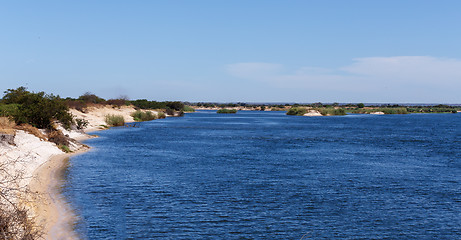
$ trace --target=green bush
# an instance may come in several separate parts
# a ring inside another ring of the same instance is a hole
[[[337,108],[318,108],[320,109],[315,109],[318,110],[323,116],[327,116],[342,115],[346,115],[346,113],[344,109],[340,108],[336,109]]]
[[[120,98],[118,99],[110,99],[106,101],[106,104],[115,106],[120,107],[124,105],[126,105],[127,101],[126,99]]]
[[[64,145],[58,145],[58,146],[61,150],[62,151],[66,153],[68,153],[72,152],[69,148],[68,146]]]
[[[121,115],[114,115],[110,114],[105,116],[105,122],[110,126],[124,126],[125,122],[124,117]]]
[[[66,103],[69,108],[72,108],[77,110],[83,113],[85,113],[85,109],[86,109],[88,104],[81,100],[78,100],[66,99]]]
[[[217,112],[217,113],[222,114],[233,114],[237,113],[237,110],[235,109],[227,109],[223,108],[225,109],[219,109]]]
[[[20,105],[18,104],[0,104],[0,117],[12,117],[17,112]]]
[[[166,102],[163,102],[149,101],[145,99],[138,99],[140,100],[131,101],[129,102],[133,105],[138,108],[143,109],[165,109],[166,107]]]
[[[68,107],[63,99],[58,96],[56,96],[42,92],[35,93],[26,91],[24,87],[21,87],[17,89],[7,89],[3,98],[3,102],[9,104],[17,104],[17,111],[14,111],[11,116],[17,124],[28,123],[35,127],[53,129],[52,123],[56,120],[62,123],[66,130],[70,128],[73,122],[73,116],[68,111]]]
[[[286,114],[289,115],[294,115],[301,116],[305,114],[306,112],[307,114],[307,108],[303,107],[293,107],[289,109]]]
[[[87,127],[89,123],[88,121],[84,119],[78,119],[80,118],[76,119],[75,120],[75,124],[76,122],[77,129],[81,130]]]
[[[130,115],[136,120],[134,121],[148,121],[157,119],[157,115],[154,114],[150,111],[142,112],[144,111],[138,110]]]
[[[407,114],[408,112],[406,108],[384,108],[379,110],[385,114]]]
[[[169,108],[175,111],[183,111],[185,106],[182,102],[176,101],[172,102],[167,102],[166,104],[166,108]]]
[[[86,92],[86,93],[82,95],[77,99],[83,101],[85,103],[103,104],[107,101],[106,100],[97,96],[94,94],[90,92]]]
[[[157,115],[158,119],[162,119],[166,118],[166,116],[164,112],[158,112]]]
[[[185,105],[184,108],[184,110],[182,111],[187,112],[195,112],[195,109],[190,106]]]

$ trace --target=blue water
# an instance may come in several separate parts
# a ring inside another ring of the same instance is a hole
[[[369,115],[353,115],[333,117],[305,117],[287,116],[282,112],[240,112],[236,114],[217,114],[213,112],[188,113],[184,118],[171,118],[142,123],[140,128],[115,128],[97,133],[101,137],[85,142],[94,148],[88,153],[71,158],[64,192],[81,218],[76,230],[86,239],[343,239],[461,239],[461,114],[422,114],[373,116]]]

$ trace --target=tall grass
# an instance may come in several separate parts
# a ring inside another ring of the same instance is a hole
[[[8,118],[6,117],[0,117],[0,133],[10,134],[14,134],[15,131],[14,128],[16,125],[15,123]]]
[[[123,126],[125,123],[124,117],[121,115],[116,115],[110,114],[105,116],[105,122],[110,126]]]

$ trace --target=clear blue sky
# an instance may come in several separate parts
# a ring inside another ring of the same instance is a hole
[[[0,90],[25,86],[34,91],[45,91],[65,97],[76,97],[89,91],[105,98],[115,98],[125,94],[132,99],[146,98],[152,100],[278,102],[344,102],[461,103],[461,1],[407,1],[333,0],[273,1],[265,0],[255,1],[108,1],[0,1]]]

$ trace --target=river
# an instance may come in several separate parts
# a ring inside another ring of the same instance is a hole
[[[75,230],[85,239],[332,239],[382,238],[399,239],[459,239],[461,232],[461,114],[355,115],[324,117],[308,117],[286,116],[284,112],[249,112],[241,111],[236,114],[217,114],[211,111],[200,111],[181,118],[171,118],[141,123],[140,128],[114,128],[96,133],[101,137],[84,142],[92,147],[91,152],[71,158],[63,193],[80,217]]]

